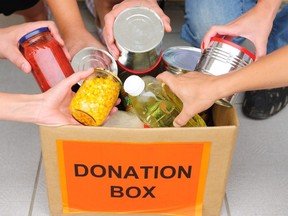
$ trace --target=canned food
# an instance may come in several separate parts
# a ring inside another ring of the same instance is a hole
[[[193,47],[187,46],[177,46],[175,47],[171,47],[165,50],[163,54],[163,62],[164,60],[166,70],[174,74],[182,74],[187,72],[194,71],[197,64],[200,58],[201,54],[201,49]]]
[[[233,37],[222,36],[220,37],[212,37],[208,48],[204,50],[203,54],[202,54],[198,63],[196,66],[195,71],[197,71],[213,75],[222,75],[241,68],[248,65],[255,60],[255,48],[252,42],[244,37],[246,43],[240,46],[233,42],[232,41]],[[231,107],[235,100],[236,94],[219,100],[216,103],[224,106]]]
[[[45,27],[34,30],[20,38],[19,43],[19,49],[20,51],[30,64],[32,68],[32,73],[38,84],[43,93],[54,86],[66,77],[70,76],[74,73],[73,69],[62,48],[59,44],[53,37],[50,32],[49,28]]]
[[[75,72],[76,71],[80,71],[87,70],[91,68],[103,68],[112,72],[116,75],[118,74],[118,69],[117,64],[113,57],[112,58],[111,54],[106,51],[105,50],[93,47],[86,47],[77,52],[72,59],[71,64]]]
[[[118,77],[113,73],[109,71],[104,69],[96,68],[93,74],[86,78],[79,89],[71,101],[70,106],[70,110],[73,117],[78,121],[84,125],[89,126],[98,126],[102,125],[109,114],[111,110],[115,104],[118,98],[122,83]]]
[[[113,27],[114,36],[116,44],[120,51],[120,56],[118,60],[118,65],[126,71],[136,74],[143,74],[149,72],[159,64],[161,60],[162,51],[162,40],[164,36],[164,26],[160,17],[152,10],[146,7],[131,7],[121,12],[116,18]]]

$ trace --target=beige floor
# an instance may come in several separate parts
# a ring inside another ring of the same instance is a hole
[[[236,105],[240,121],[240,129],[226,192],[226,197],[223,206],[221,216],[288,216],[288,149],[287,124],[288,112],[287,108],[276,116],[264,121],[257,121],[248,119],[242,115],[241,110],[241,94]],[[45,179],[43,171],[39,135],[37,126],[30,124],[0,121],[0,128],[1,133],[0,140],[0,216],[49,216]],[[31,75],[25,75],[9,62],[5,60],[0,60],[0,91],[5,91],[19,93],[38,93],[39,89]],[[168,1],[166,7],[165,12],[171,17],[173,32],[164,36],[164,47],[188,45],[178,37],[183,21],[183,3],[174,4]],[[88,13],[86,8],[81,3],[81,10],[89,31],[94,32],[93,19]],[[0,16],[0,27],[22,22],[21,18],[14,16],[8,18]]]

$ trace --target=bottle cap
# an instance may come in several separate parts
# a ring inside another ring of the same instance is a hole
[[[124,85],[124,89],[128,94],[132,96],[136,96],[140,95],[142,91],[143,91],[145,87],[145,83],[143,79],[142,81],[142,78],[136,75],[131,75],[125,80]]]

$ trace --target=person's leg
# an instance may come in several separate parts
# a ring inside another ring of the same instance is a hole
[[[248,117],[255,119],[266,119],[271,116],[272,116],[280,111],[287,105],[288,101],[288,87],[284,88],[280,88],[268,90],[254,91],[250,91],[245,93],[242,109],[244,114]],[[274,21],[272,30],[269,37],[267,47],[267,53],[270,53],[279,48],[288,44],[288,5],[286,4],[279,12],[276,17]]]
[[[44,4],[43,0],[37,0],[35,4],[29,8],[23,10],[19,10],[15,12],[15,14],[22,15],[24,18],[26,22],[32,22],[36,21],[47,20],[48,18],[48,14]]]
[[[216,25],[223,25],[237,18],[246,12],[250,9],[256,4],[256,0],[185,0],[185,22],[182,27],[181,34],[181,38],[185,40],[193,46],[200,47],[202,39],[211,26]]]

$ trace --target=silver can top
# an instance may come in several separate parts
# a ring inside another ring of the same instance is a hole
[[[71,64],[75,72],[85,70],[87,70],[91,68],[102,68],[108,70],[117,75],[118,73],[118,69],[117,64],[113,57],[106,51],[105,50],[94,47],[86,47],[77,52],[72,59]]]
[[[193,47],[187,46],[174,46],[176,47],[171,47],[165,50],[163,54],[163,60],[165,64],[166,69],[172,73],[177,74],[185,73],[190,71],[194,71],[195,67],[199,60],[201,55],[201,49]]]
[[[147,52],[153,49],[159,45],[162,41],[164,34],[164,26],[160,18],[157,13],[150,9],[146,7],[139,6],[137,7],[131,7],[121,12],[117,17],[114,23],[113,30],[114,35],[116,43],[119,49],[122,49],[131,52],[136,53]]]

